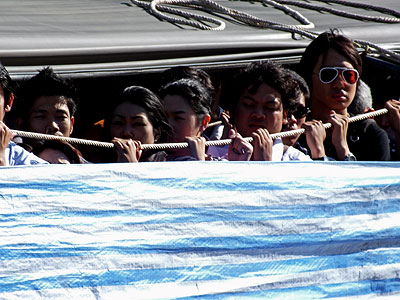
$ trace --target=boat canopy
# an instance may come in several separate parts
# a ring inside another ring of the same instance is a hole
[[[299,19],[267,3],[274,1],[230,1],[222,0],[217,2],[221,7],[234,10],[229,12],[205,12],[200,9],[189,8],[175,5],[171,6],[184,11],[214,18],[221,23],[197,22],[191,17],[186,20],[209,26],[214,29],[223,24],[224,30],[204,30],[163,20],[156,16],[147,8],[131,1],[95,0],[76,0],[64,1],[30,0],[23,1],[1,0],[0,5],[0,59],[15,78],[34,74],[43,66],[51,65],[59,73],[77,77],[94,76],[108,76],[114,74],[142,72],[177,65],[189,64],[212,65],[268,57],[291,59],[299,57],[310,39],[290,32],[268,28],[262,28],[264,23],[246,24],[249,15],[265,21],[288,25],[302,25]],[[400,23],[385,23],[373,21],[366,21],[366,16],[395,19],[399,20],[396,14],[378,12],[370,6],[382,7],[400,12],[400,2],[396,0],[364,0],[360,3],[371,7],[367,9],[338,4],[333,1],[290,1],[296,3],[313,5],[321,8],[316,10],[292,5],[288,7],[302,15],[309,25],[302,29],[317,33],[333,28],[338,28],[345,34],[354,39],[365,40],[391,50],[400,50]],[[232,18],[236,11],[245,14],[245,20]],[[363,20],[344,16],[343,13],[352,13],[361,16]],[[323,8],[340,10],[339,16],[323,10]],[[201,0],[192,2],[199,6],[209,1]],[[149,7],[151,2],[142,2]]]

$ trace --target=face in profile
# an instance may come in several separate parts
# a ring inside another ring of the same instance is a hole
[[[193,137],[201,135],[201,125],[196,114],[186,100],[182,96],[178,95],[166,95],[163,100],[164,106],[168,121],[173,130],[173,142],[183,142],[186,137]]]
[[[281,131],[282,127],[283,111],[281,95],[277,90],[264,83],[258,87],[255,93],[250,93],[250,90],[245,90],[240,97],[237,104],[234,117],[236,127],[239,133],[244,137],[248,137],[259,128],[265,128],[271,133],[277,133]]]
[[[116,137],[118,138],[138,140],[143,144],[153,144],[155,141],[155,134],[153,126],[149,119],[148,113],[143,107],[133,104],[129,102],[123,102],[116,107],[111,118],[110,129],[110,137],[112,138]]]
[[[61,96],[42,96],[36,99],[28,114],[27,127],[28,131],[53,135],[69,137],[72,133],[73,129],[74,119],[71,115],[65,99]]]
[[[319,106],[325,107],[329,110],[334,110],[339,113],[347,108],[351,103],[354,98],[356,92],[357,82],[353,82],[354,76],[349,76],[350,73],[345,70],[353,70],[354,66],[348,61],[348,59],[333,49],[329,49],[325,55],[321,54],[313,70],[311,96],[312,102],[316,101]],[[320,70],[327,67],[340,67],[337,69],[327,69],[320,73]]]

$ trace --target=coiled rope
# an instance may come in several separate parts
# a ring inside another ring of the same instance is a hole
[[[44,134],[38,133],[14,130],[11,130],[12,133],[18,136],[28,138],[48,140],[58,140],[74,144],[107,148],[115,148],[113,143],[82,139],[58,136]],[[179,143],[148,144],[142,144],[141,147],[142,150],[158,150],[181,149],[186,148],[190,145],[186,142]],[[351,123],[378,116],[385,114],[389,111],[385,108],[376,111],[358,115],[353,117],[349,117],[349,123]],[[304,133],[306,129],[297,129],[297,130],[275,133],[270,135],[272,139],[282,138],[287,137],[296,136]],[[228,145],[233,141],[230,139],[224,139],[220,140],[206,141],[206,146],[216,146],[220,147],[223,146]],[[326,123],[322,125],[327,129],[333,125],[330,123]],[[253,142],[253,138],[249,137],[246,137],[245,140],[249,142]]]
[[[327,12],[344,17],[365,21],[369,21],[385,23],[400,23],[400,13],[394,10],[382,7],[360,3],[341,0],[314,0],[325,3],[333,3],[367,10],[371,10],[394,16],[393,18],[377,16],[362,15],[332,8],[313,5],[308,3],[291,0],[258,0],[258,1],[271,6],[284,12],[300,22],[300,25],[291,25],[274,22],[262,19],[247,13],[225,7],[212,0],[151,0],[151,2],[140,0],[131,0],[132,3],[147,10],[161,20],[165,20],[172,23],[181,24],[204,30],[224,30],[226,26],[224,22],[215,18],[196,14],[167,6],[165,5],[170,5],[181,6],[203,10],[211,14],[220,14],[229,16],[234,19],[252,27],[282,31],[312,39],[317,37],[319,33],[308,30],[315,27],[313,23],[297,11],[286,5],[292,5],[308,9]],[[366,41],[354,40],[357,45],[370,52],[374,52],[389,57],[400,63],[400,55],[392,51],[383,48],[375,44]],[[203,23],[204,21],[219,25],[216,28]],[[173,17],[162,12],[164,12],[183,17],[184,19]]]

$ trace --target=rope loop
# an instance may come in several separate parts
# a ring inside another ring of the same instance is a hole
[[[300,36],[312,39],[317,37],[319,33],[310,31],[309,29],[315,28],[314,24],[299,12],[287,6],[290,5],[321,12],[325,12],[344,17],[364,21],[368,21],[386,23],[400,23],[400,12],[383,7],[355,2],[340,0],[314,0],[327,4],[331,3],[373,11],[394,16],[394,17],[371,16],[358,14],[329,7],[314,5],[309,3],[292,0],[255,0],[282,11],[286,14],[299,21],[300,25],[292,25],[284,24],[262,19],[238,10],[228,8],[219,4],[212,0],[150,0],[150,2],[139,0],[131,0],[132,3],[147,10],[161,20],[165,20],[172,23],[180,24],[190,26],[198,29],[218,31],[224,30],[226,26],[224,22],[215,18],[196,14],[179,9],[170,7],[171,5],[176,6],[182,6],[202,10],[214,15],[217,14],[226,15],[246,25],[258,28],[269,29],[291,33],[292,36]],[[367,50],[373,50],[377,53],[392,59],[397,62],[400,62],[400,55],[394,52],[365,41],[358,41],[363,48]],[[203,21],[218,25],[214,27],[204,24]],[[185,19],[178,18],[165,14],[166,13],[179,16]]]

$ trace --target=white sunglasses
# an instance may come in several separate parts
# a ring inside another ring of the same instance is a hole
[[[325,67],[320,69],[319,74],[319,78],[322,83],[327,84],[332,82],[336,79],[339,74],[339,71],[341,71],[341,75],[344,80],[348,83],[350,84],[354,84],[357,82],[359,75],[358,71],[354,69],[351,69],[343,67]]]

